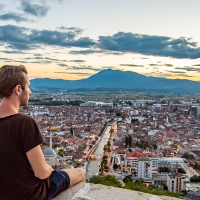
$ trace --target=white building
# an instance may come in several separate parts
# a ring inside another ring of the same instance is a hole
[[[168,189],[170,192],[181,193],[185,191],[186,191],[186,177],[183,175],[179,173],[174,173],[170,175],[167,175],[167,183]]]
[[[139,158],[138,159],[138,178],[141,178],[145,180],[148,179],[152,179],[152,166],[153,162],[150,158],[146,157],[141,157]]]

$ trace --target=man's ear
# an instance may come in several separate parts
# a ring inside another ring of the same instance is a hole
[[[16,85],[14,89],[13,88],[13,92],[17,95],[19,95],[21,92],[21,86],[20,85]]]

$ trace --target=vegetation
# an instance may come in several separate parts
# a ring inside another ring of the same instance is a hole
[[[190,152],[185,152],[183,156],[187,159],[195,159],[195,156],[194,155],[189,153]]]
[[[128,134],[125,139],[125,142],[127,147],[131,147],[132,145],[132,137]]]
[[[50,101],[50,100],[48,101],[44,100],[46,101],[38,100],[30,99],[30,103],[34,103],[34,105],[47,105],[51,106],[51,105],[55,106],[60,105],[69,105],[76,106],[80,106],[81,102],[82,103],[84,102],[80,100],[70,101]]]
[[[146,149],[144,148],[148,147],[148,142],[144,140],[141,140],[136,142],[136,146],[140,147],[142,149]]]
[[[103,185],[117,187],[132,190],[148,193],[155,195],[169,196],[173,197],[180,198],[179,194],[171,192],[168,191],[163,189],[163,187],[161,187],[157,188],[156,186],[147,184],[145,185],[142,179],[139,179],[134,182],[133,182],[131,177],[125,177],[123,181],[124,181],[126,185],[123,188],[120,182],[116,180],[113,176],[109,175],[107,176],[102,177],[100,176],[95,176],[91,178],[89,182],[92,183],[97,184],[101,184]]]
[[[63,157],[63,149],[59,149],[58,154],[59,156]]]
[[[166,173],[170,172],[170,169],[167,167],[159,167],[159,173],[164,172],[168,172]]]
[[[78,151],[84,151],[85,150],[87,146],[86,143],[81,143],[83,144],[79,145],[78,149],[80,150]]]
[[[190,178],[190,182],[200,182],[200,176],[197,176],[195,175]]]
[[[103,127],[102,128],[99,133],[99,136],[101,136],[105,129],[108,123],[109,122],[105,122]]]

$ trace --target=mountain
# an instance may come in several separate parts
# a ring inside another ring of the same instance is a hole
[[[140,91],[152,91],[180,93],[200,93],[200,82],[193,81],[187,80],[175,79],[175,80],[163,78],[151,77],[144,76],[134,72],[108,69],[100,72],[86,79],[78,80],[74,81],[70,80],[55,79],[43,78],[45,79],[40,78],[34,79],[30,81],[33,92],[44,91],[62,91],[77,90],[81,88],[82,91],[90,91],[99,90],[99,88],[106,90],[118,90],[122,89]]]

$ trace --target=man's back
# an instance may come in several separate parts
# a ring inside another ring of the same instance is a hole
[[[42,143],[43,139],[34,120],[27,116],[19,114],[15,114],[0,119],[0,181],[1,179],[0,188],[0,199],[6,200],[15,199],[42,199],[46,199],[49,191],[50,185],[48,178],[43,180],[36,178],[27,158],[26,153],[28,151],[34,147]]]

